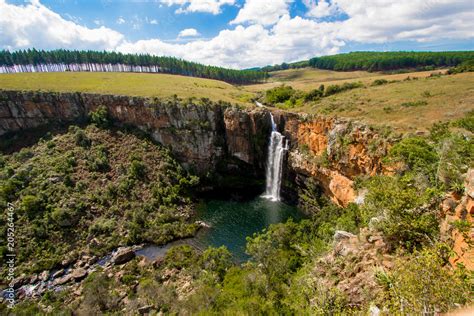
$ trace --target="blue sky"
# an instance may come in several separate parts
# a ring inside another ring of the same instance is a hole
[[[204,63],[237,68],[242,68],[300,60],[315,56],[360,50],[474,50],[474,5],[472,0],[400,0],[396,2],[384,0],[157,0],[84,1],[75,0],[36,0],[30,1],[0,0],[0,48],[13,50],[33,47],[45,49],[65,48],[74,49],[101,49],[137,53],[144,52],[159,55],[170,55]]]

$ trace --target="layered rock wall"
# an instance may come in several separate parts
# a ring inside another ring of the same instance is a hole
[[[84,120],[89,112],[101,105],[106,106],[112,118],[121,124],[133,126],[151,135],[153,139],[165,146],[169,147],[177,159],[187,167],[201,174],[218,171],[230,172],[238,175],[244,173],[262,178],[265,169],[268,141],[271,128],[268,109],[260,108],[241,108],[222,103],[214,103],[206,101],[188,102],[177,99],[163,100],[135,97],[91,94],[83,93],[63,93],[0,91],[0,137],[8,137],[8,134],[54,123],[67,123]],[[286,165],[284,186],[290,187],[289,183],[304,183],[309,178],[315,180],[325,194],[338,204],[345,205],[355,200],[357,195],[353,187],[355,177],[366,174],[372,175],[382,170],[380,158],[384,155],[388,145],[376,132],[365,126],[342,120],[322,117],[310,117],[274,110],[273,115],[280,131],[290,140],[290,149]]]

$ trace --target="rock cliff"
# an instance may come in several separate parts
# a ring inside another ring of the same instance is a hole
[[[165,100],[148,98],[80,93],[67,93],[0,91],[0,137],[5,139],[14,133],[54,123],[67,124],[85,120],[88,113],[101,105],[106,106],[113,120],[120,124],[135,127],[149,134],[154,140],[171,149],[175,157],[186,167],[202,175],[212,173],[259,178],[263,179],[265,167],[269,134],[271,129],[268,108],[239,108],[223,102],[213,103],[206,99],[185,101],[177,98]],[[338,119],[321,117],[312,117],[275,110],[273,114],[279,129],[290,141],[290,149],[285,170],[284,195],[297,197],[299,186],[304,186],[308,179],[315,181],[322,191],[335,202],[343,206],[356,200],[357,195],[353,187],[353,182],[356,176],[382,172],[381,158],[385,154],[388,144],[377,132],[366,126]]]

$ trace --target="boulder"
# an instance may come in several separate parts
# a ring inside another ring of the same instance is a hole
[[[82,268],[77,268],[71,273],[71,277],[76,281],[79,281],[83,279],[87,276],[88,272],[88,271]]]
[[[49,271],[46,270],[44,271],[39,275],[39,279],[42,281],[47,281],[49,277],[49,273],[50,275]]]
[[[124,248],[119,248],[112,257],[111,261],[114,265],[118,265],[123,264],[131,260],[135,257],[135,253],[132,248],[128,247],[122,247]]]
[[[337,230],[334,235],[333,237],[334,241],[339,241],[355,237],[357,236],[349,232],[338,230]]]
[[[58,278],[54,280],[54,285],[62,285],[67,283],[72,280],[72,276],[73,275],[69,274],[67,275],[66,275],[62,277]]]
[[[143,306],[139,308],[138,309],[139,314],[141,314],[141,315],[149,313],[152,310],[153,306],[151,305],[145,305],[147,306]]]
[[[53,278],[54,279],[59,277],[63,275],[64,273],[64,269],[61,269],[57,271],[52,274],[51,278]]]

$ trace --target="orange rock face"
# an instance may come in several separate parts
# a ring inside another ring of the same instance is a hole
[[[474,270],[474,248],[472,244],[474,240],[474,169],[471,169],[467,174],[465,186],[465,195],[461,198],[460,202],[455,209],[453,215],[447,214],[446,221],[450,223],[461,220],[466,221],[471,225],[467,232],[461,232],[456,229],[453,230],[451,236],[454,241],[453,249],[456,255],[449,260],[454,267],[459,263],[464,265],[469,270]]]
[[[332,121],[327,119],[322,119],[307,123],[303,123],[299,124],[297,138],[299,143],[306,144],[311,152],[316,155],[320,155],[324,153],[327,149],[328,141],[327,135],[332,126]]]
[[[325,194],[331,198],[337,205],[346,206],[355,200],[357,195],[353,187],[353,179],[359,175],[373,175],[384,172],[381,160],[387,149],[389,144],[379,141],[377,133],[362,125],[358,125],[332,118],[316,117],[310,121],[298,122],[296,132],[294,128],[290,129],[285,127],[286,131],[291,137],[293,143],[289,161],[291,167],[297,172],[317,179]],[[294,122],[287,122],[287,126],[295,126]],[[376,148],[371,150],[371,146]],[[308,150],[303,150],[304,146]]]

